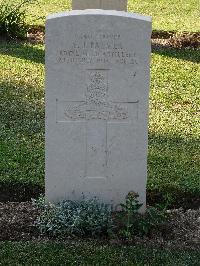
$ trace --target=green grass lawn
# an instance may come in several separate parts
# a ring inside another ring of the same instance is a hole
[[[176,50],[164,48],[152,54],[151,76],[150,115],[149,136],[148,177],[148,189],[154,191],[157,189],[162,195],[169,196],[175,194],[183,197],[185,193],[192,194],[200,196],[200,158],[199,154],[200,146],[200,123],[199,108],[200,82],[199,78],[200,74],[200,51]]]
[[[172,31],[176,31],[180,32],[187,31],[194,31],[192,32],[200,31],[200,22],[199,18],[200,10],[200,5],[199,0],[183,0],[179,1],[167,0],[142,0],[128,0],[128,12],[134,12],[152,16],[153,20],[153,30]],[[29,16],[27,20],[29,24],[40,24],[44,26],[45,16],[51,13],[63,11],[71,9],[71,0],[38,0],[38,3],[30,6],[29,11]],[[30,15],[36,14],[39,18],[38,20],[33,22],[33,19]]]
[[[179,1],[167,0],[142,0],[128,0],[128,11],[152,16],[153,20],[153,30],[170,31],[181,32],[185,31],[200,32],[200,21],[199,17],[200,11],[200,5],[199,0],[183,0]],[[32,0],[33,4],[27,5],[27,23],[29,24],[44,25],[45,21],[45,18],[48,14],[62,11],[66,11],[71,9],[71,0]],[[8,0],[16,3],[21,0]],[[0,4],[3,0],[0,0]]]
[[[198,100],[200,84],[199,78],[200,72],[200,50],[179,50],[163,48],[155,50],[152,55],[149,137],[148,174],[148,192],[152,195],[158,195],[161,201],[171,200],[175,202],[180,199],[186,200],[200,197],[199,173],[200,163],[198,151],[200,147],[199,136],[200,136]],[[9,190],[17,195],[19,190],[23,191],[29,188],[42,191],[44,184],[44,46],[19,43],[2,43],[0,45],[0,110],[2,114],[0,121],[0,190],[5,192]],[[199,11],[199,5],[197,0],[187,0],[175,2],[170,0],[150,1],[129,0],[129,10],[151,15],[154,17],[154,29],[181,31],[198,31],[200,21],[196,18]],[[28,11],[27,23],[32,24],[39,24],[44,25],[44,17],[50,13],[71,9],[71,1],[61,0],[39,0],[28,6]],[[40,18],[36,21],[33,20],[33,14]]]
[[[167,251],[160,249],[155,249],[143,248],[139,246],[113,246],[106,244],[101,244],[81,241],[81,242],[75,241],[71,243],[41,242],[23,242],[19,243],[11,242],[0,243],[0,265],[74,265],[131,265],[138,266],[140,265],[159,266],[163,265],[174,266],[172,265],[181,266],[185,265],[190,266],[199,266],[200,256],[199,252],[185,251]]]
[[[200,144],[199,96],[200,92],[200,50],[179,50],[163,48],[158,50],[154,50],[152,54],[149,134],[148,175],[148,191],[150,196],[157,195],[158,203],[176,203],[181,200],[184,206],[190,200],[200,198],[200,158],[199,154]],[[0,177],[0,193],[15,194],[23,199],[23,194],[32,195],[44,189],[44,46],[21,43],[8,43],[0,42]],[[199,252],[185,251],[172,251],[155,248],[148,248],[137,246],[119,246],[104,244],[100,242],[75,241],[67,243],[61,242],[0,242],[0,265],[152,265],[178,265],[199,265],[200,257]],[[129,0],[129,11],[153,16],[153,29],[167,31],[199,31],[200,27],[199,13],[200,7],[198,0],[189,0],[175,1],[169,0],[149,1]],[[44,18],[47,14],[71,9],[71,0],[38,0],[38,4],[30,5],[27,20],[28,24],[44,25]],[[35,15],[40,18],[35,21],[33,15]]]
[[[128,0],[128,8],[130,12],[134,12],[152,16],[153,22],[153,30],[172,31],[182,32],[185,31],[200,31],[200,23],[199,19],[200,9],[200,5],[199,0],[175,0],[177,1],[169,0]]]
[[[154,194],[162,195],[165,203],[167,198],[174,197],[173,202],[186,196],[186,200],[200,197],[200,187],[199,183],[200,175],[200,162],[199,157],[200,143],[199,138],[200,134],[199,119],[199,103],[200,83],[199,79],[200,69],[199,65],[200,51],[194,50],[176,50],[163,48],[152,53],[150,111],[149,138],[148,173],[148,191]],[[1,115],[0,120],[0,188],[11,188],[22,192],[24,187],[38,186],[42,188],[44,184],[44,47],[40,45],[5,43],[0,43],[0,111]]]
[[[27,186],[34,185],[44,186],[44,46],[37,46],[17,44],[6,44],[4,43],[0,45],[0,74],[1,78],[0,85],[0,110],[1,114],[0,123],[0,172],[0,187],[10,186],[18,184],[18,187],[22,187],[27,184]]]

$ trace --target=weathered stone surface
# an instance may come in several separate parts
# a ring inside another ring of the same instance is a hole
[[[73,0],[72,3],[72,9],[75,10],[92,9],[99,9],[110,10],[127,11],[127,0]]]
[[[147,161],[147,134],[150,69],[151,33],[151,19],[140,15],[114,11],[92,10],[66,12],[52,15],[47,18],[46,31],[46,196],[48,200],[53,201],[64,199],[77,199],[81,197],[82,193],[87,196],[96,196],[107,202],[111,202],[116,206],[125,199],[128,192],[133,191],[140,195],[140,199],[145,205],[146,199]]]

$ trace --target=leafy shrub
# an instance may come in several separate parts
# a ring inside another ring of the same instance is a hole
[[[117,216],[117,219],[119,223],[120,223],[122,228],[121,233],[125,238],[131,239],[132,237],[132,230],[135,224],[136,219],[137,219],[139,214],[139,210],[142,206],[137,199],[138,195],[134,193],[130,192],[127,196],[125,202],[125,204],[121,204],[122,210]]]
[[[164,225],[166,220],[165,211],[166,210],[160,211],[155,207],[148,208],[144,214],[140,213],[139,211],[143,204],[139,203],[138,199],[137,199],[139,195],[134,193],[135,192],[131,192],[127,195],[126,199],[125,204],[121,204],[122,210],[117,216],[118,224],[120,224],[121,231],[120,232],[122,236],[123,237],[130,240],[136,235],[145,236],[143,235],[148,235],[153,229],[158,228]]]
[[[135,233],[138,233],[143,236],[146,235],[147,235],[155,229],[158,230],[162,229],[166,224],[166,214],[164,209],[164,211],[158,210],[159,209],[153,207],[149,207],[148,209],[147,207],[146,213],[142,215],[141,214],[138,221],[136,224]]]
[[[25,36],[28,29],[28,28],[25,22],[26,10],[27,4],[35,0],[22,0],[16,4],[14,4],[14,1],[10,0],[6,0],[1,2],[0,7],[0,35],[5,35],[13,38],[17,37],[21,38]]]
[[[44,204],[40,198],[38,206],[43,208],[43,211],[40,217],[37,218],[36,225],[42,234],[59,237],[76,236],[84,236],[95,237],[103,235],[111,235],[114,227],[112,219],[112,210],[111,205],[104,204],[99,202],[96,198],[92,199],[83,199],[80,201],[76,201],[66,200],[61,202],[57,204]]]
[[[73,201],[69,200],[63,201],[57,204],[45,204],[44,198],[41,198],[35,202],[39,208],[43,210],[40,216],[36,221],[36,225],[39,229],[41,233],[49,236],[56,237],[78,236],[85,237],[113,236],[115,233],[117,237],[132,240],[134,236],[142,236],[147,235],[154,229],[159,230],[166,222],[165,211],[160,211],[157,209],[152,207],[147,209],[145,213],[143,214],[139,212],[142,205],[137,199],[138,195],[131,192],[127,196],[124,204],[121,204],[122,210],[119,212],[112,212],[112,206],[99,202],[96,198],[90,199],[83,199],[79,201]]]

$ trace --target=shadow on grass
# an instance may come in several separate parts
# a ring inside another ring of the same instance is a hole
[[[41,100],[44,97],[42,88],[36,88],[33,86],[26,84],[21,84],[1,82],[0,85],[0,125],[1,123],[0,132],[0,201],[24,201],[36,196],[43,191],[44,175],[44,105]]]
[[[1,126],[0,131],[0,201],[20,201],[29,200],[34,197],[38,197],[44,190],[44,104],[40,102],[44,96],[42,90],[23,83],[19,84],[1,82],[0,87],[0,121]],[[178,135],[161,135],[149,134],[148,178],[148,204],[162,203],[171,206],[196,207],[200,205],[200,192],[199,181],[200,177],[199,170],[199,159],[198,155],[199,147],[199,141],[196,139],[184,139]]]
[[[8,42],[2,41],[4,42],[0,42],[0,54],[4,55],[8,55],[10,56],[19,58],[31,61],[37,63],[39,63],[44,64],[45,60],[45,54],[44,50],[38,48],[38,45],[34,45],[29,43],[19,42]]]
[[[148,171],[148,185],[147,189],[148,193],[148,204],[162,203],[169,204],[169,206],[197,208],[200,206],[200,189],[199,182],[200,178],[199,167],[200,162],[199,160],[198,151],[200,147],[199,139],[184,139],[177,135],[156,135],[150,134],[149,137]]]
[[[25,82],[21,81],[20,83],[10,82],[0,82],[0,114],[1,112],[0,120],[2,127],[0,128],[0,132],[3,130],[11,130],[17,134],[22,134],[25,136],[32,136],[38,133],[43,132],[44,134],[44,89],[38,86],[38,88],[29,84]]]
[[[200,63],[200,49],[191,49],[181,48],[183,49],[173,48],[165,45],[159,44],[153,44],[152,47],[152,53],[158,54],[163,56],[175,58],[183,60],[190,61],[196,63]]]

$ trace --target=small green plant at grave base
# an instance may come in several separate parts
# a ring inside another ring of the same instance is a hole
[[[34,205],[35,205],[42,210],[41,214],[35,223],[36,227],[40,230],[41,234],[53,237],[63,238],[76,236],[77,237],[115,237],[115,234],[118,235],[117,231],[121,230],[119,236],[127,240],[131,240],[135,236],[142,236],[147,235],[155,228],[159,230],[165,223],[166,218],[165,211],[160,211],[157,209],[152,207],[147,209],[145,213],[141,214],[139,211],[142,205],[138,200],[138,195],[132,192],[127,195],[124,205],[121,203],[122,211],[118,212],[113,212],[112,204],[110,205],[99,202],[97,198],[89,199],[82,198],[84,199],[77,201],[66,200],[56,204],[46,203],[44,197],[41,196],[38,200],[32,200]]]
[[[0,3],[0,35],[4,35],[11,38],[16,38],[16,37],[20,38],[24,38],[26,35],[28,28],[28,27],[25,22],[27,4],[28,4],[35,1],[36,0],[22,0],[16,3],[13,1],[9,0],[5,0]]]
[[[33,205],[37,206],[37,207],[42,209],[42,210],[46,209],[44,208],[48,206],[45,204],[45,198],[41,193],[39,197],[37,198],[39,199],[36,199],[32,198],[31,200]]]
[[[165,211],[160,211],[154,207],[148,208],[144,214],[139,213],[139,211],[143,204],[139,203],[138,199],[137,199],[139,195],[133,192],[130,192],[127,196],[124,204],[121,204],[122,210],[118,215],[117,220],[118,218],[118,221],[121,225],[121,229],[120,233],[124,239],[132,240],[133,236],[138,235],[142,236],[147,235],[149,234],[152,229],[160,227],[164,224],[166,220]]]
[[[140,215],[139,214],[139,210],[142,206],[144,204],[140,204],[137,198],[139,195],[133,192],[129,192],[127,196],[124,204],[120,204],[122,208],[122,210],[119,214],[118,217],[120,221],[121,224],[122,222],[122,228],[121,232],[122,236],[129,240],[133,239],[132,238],[132,232],[135,222],[136,216]]]
[[[147,208],[146,212],[144,215],[140,215],[136,228],[137,229],[136,232],[138,232],[140,236],[148,235],[153,229],[157,229],[158,230],[165,226],[166,218],[166,212],[164,211],[160,211],[156,208],[152,207],[148,207],[150,208]]]
[[[114,226],[112,219],[112,206],[100,202],[95,198],[91,199],[87,199],[83,198],[82,200],[78,201],[65,200],[57,204],[46,204],[40,199],[36,203],[41,209],[41,205],[43,210],[42,214],[38,218],[35,224],[39,229],[42,234],[47,235],[51,237],[63,237],[61,238],[77,236],[82,237],[98,237],[107,235],[108,236],[112,234]]]

